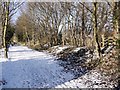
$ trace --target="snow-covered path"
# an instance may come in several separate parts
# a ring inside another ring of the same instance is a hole
[[[69,81],[69,80],[73,79],[73,75],[71,73],[67,73],[63,71],[62,72],[63,68],[58,64],[58,62],[53,60],[56,58],[52,56],[43,52],[38,52],[34,50],[30,49],[26,47],[20,46],[13,46],[15,47],[10,47],[9,52],[9,59],[7,60],[3,58],[0,58],[0,63],[2,63],[2,80],[5,80],[7,83],[4,85],[2,86],[5,88],[37,88],[54,87]]]
[[[76,79],[74,79],[74,75],[71,73],[65,72],[63,67],[59,66],[59,62],[54,60],[57,57],[55,57],[44,52],[39,52],[28,48],[23,46],[13,46],[15,47],[10,47],[9,52],[9,59],[4,59],[3,56],[3,50],[0,50],[0,88],[1,90],[1,86],[4,88],[90,88],[106,88],[107,85],[107,88],[113,88],[113,84],[111,82],[107,82],[107,77],[103,75],[98,71],[94,70],[92,70],[89,72]]]

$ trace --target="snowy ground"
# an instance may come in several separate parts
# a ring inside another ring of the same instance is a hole
[[[55,57],[54,57],[42,52],[38,52],[30,49],[26,47],[20,46],[14,46],[16,47],[11,47],[9,50],[9,58],[11,59],[7,60],[2,58],[0,58],[0,62],[2,63],[2,80],[5,80],[7,83],[2,87],[9,88],[22,88],[31,88],[38,87],[36,88],[47,87],[53,87],[63,83],[67,81],[72,79],[73,77],[73,75],[69,73],[63,72],[63,68],[58,65],[56,61],[54,61]]]
[[[55,58],[55,57],[44,52],[40,52],[30,49],[26,47],[20,46],[13,46],[15,47],[10,47],[9,52],[9,59],[4,59],[2,55],[3,55],[2,49],[1,52],[0,50],[1,54],[0,63],[2,67],[0,69],[2,69],[1,73],[0,74],[1,76],[0,81],[4,81],[4,83],[0,82],[0,85],[2,85],[4,89],[5,88],[50,88],[48,87],[57,88],[82,88],[95,87],[104,88],[106,87],[105,84],[103,83],[107,83],[102,81],[101,83],[102,77],[99,73],[95,72],[97,71],[92,71],[88,73],[87,73],[80,77],[76,79],[72,79],[74,78],[74,75],[72,73],[64,72],[64,68],[59,65],[59,62],[54,60]],[[113,86],[109,84],[107,87],[111,87]],[[3,85],[4,84],[6,85]]]

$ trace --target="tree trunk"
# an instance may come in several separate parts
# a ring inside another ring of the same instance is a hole
[[[85,46],[85,42],[84,39],[85,41],[84,37],[85,39],[84,33],[85,35],[84,31],[85,33],[85,21],[84,23],[85,17],[84,6],[83,4],[82,13],[82,29],[81,36],[82,42],[82,46]]]
[[[7,58],[8,58],[8,52],[7,54],[8,50],[8,47],[6,39],[7,28],[8,24],[9,11],[9,2],[5,2],[5,21],[3,33],[3,40],[4,52],[4,57]]]
[[[97,26],[98,28],[97,23],[97,2],[95,2],[94,5],[94,16],[93,14],[94,18],[94,42],[98,56],[99,56],[100,59],[101,57],[101,50],[99,42],[98,31]]]
[[[114,28],[115,26],[114,30],[115,28],[114,33],[114,37],[118,39],[118,35],[120,30],[120,15],[119,14],[120,8],[119,4],[120,6],[120,0],[119,2],[115,2],[113,14],[114,18],[113,17],[114,21],[114,26],[115,24]]]

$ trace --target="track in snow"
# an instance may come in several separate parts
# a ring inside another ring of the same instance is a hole
[[[69,81],[69,80],[73,79],[74,76],[70,73],[67,73],[63,71],[63,67],[59,66],[59,65],[57,61],[54,61],[55,57],[51,55],[47,54],[43,52],[39,52],[28,48],[27,47],[19,46],[13,46],[15,47],[10,47],[9,52],[9,60],[3,59],[5,58],[0,58],[0,65],[2,62],[2,79],[6,81],[7,83],[4,85],[2,86],[5,88],[39,88],[54,87]]]

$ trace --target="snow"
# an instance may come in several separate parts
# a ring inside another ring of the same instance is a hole
[[[2,85],[3,88],[90,88],[104,88],[106,87],[106,84],[102,84],[103,82],[108,83],[102,80],[104,76],[103,76],[98,72],[94,70],[92,70],[89,72],[84,74],[76,79],[75,79],[73,74],[69,72],[65,72],[63,66],[62,68],[59,64],[59,61],[55,61],[56,57],[45,52],[40,52],[27,48],[29,47],[21,46],[14,46],[9,48],[9,59],[4,59],[3,56],[3,51],[2,49],[0,50],[2,58],[1,56],[0,61],[0,89]],[[68,47],[56,47],[60,50],[67,48]],[[108,86],[107,84],[107,88],[113,88],[113,87],[110,83]],[[4,85],[3,86],[1,81],[4,81]]]
[[[2,80],[2,64],[0,62],[0,80]],[[0,87],[0,90],[2,89],[1,85]]]
[[[77,47],[79,48],[75,48],[74,52],[77,52],[81,49],[85,49],[85,47]]]
[[[57,86],[54,88],[113,88],[112,83],[111,84],[107,84],[107,81],[103,81],[102,79],[104,79],[102,78],[106,76],[101,76],[101,75],[98,71],[94,70],[93,70],[80,77],[76,79],[71,80],[68,82],[64,82],[66,83]]]
[[[70,47],[71,46],[62,46],[64,47],[60,46],[56,46],[52,47],[52,49],[53,51],[51,52],[57,54]]]
[[[56,53],[60,53],[61,52],[65,49],[69,47],[67,46],[63,47],[59,47]]]
[[[9,59],[0,58],[0,65],[2,62],[2,79],[3,79],[7,82],[6,85],[3,85],[4,88],[38,88],[49,87],[53,87],[57,85],[61,84],[67,81],[72,79],[73,77],[74,76],[70,73],[63,72],[63,68],[59,66],[57,61],[54,61],[55,57],[52,56],[42,52],[38,52],[34,50],[30,49],[26,47],[20,46],[13,46],[15,47],[10,47],[9,52]]]

